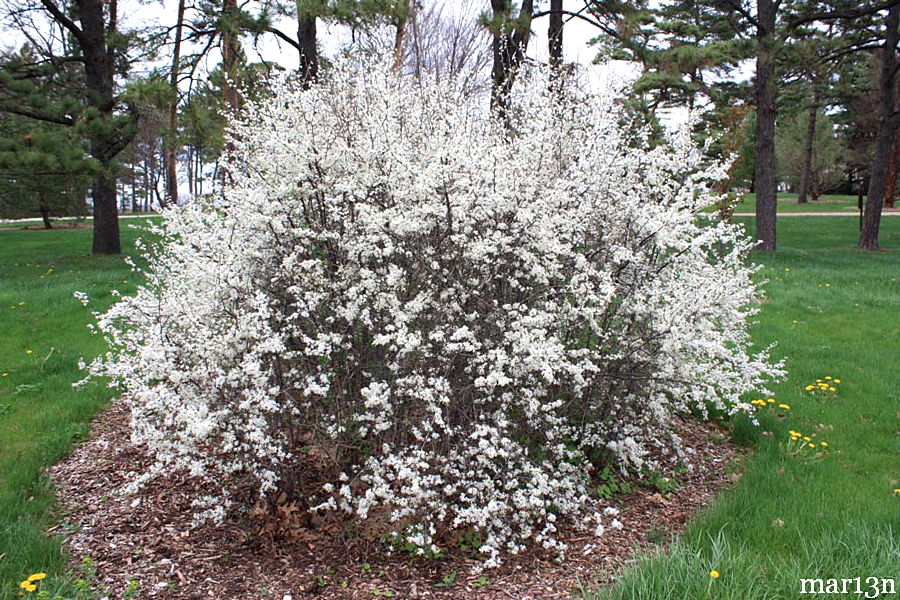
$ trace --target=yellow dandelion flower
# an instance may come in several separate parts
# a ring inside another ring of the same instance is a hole
[[[824,447],[828,447],[828,443],[823,441],[822,443],[821,441],[821,446]]]
[[[841,380],[839,379],[834,379],[834,383],[839,384],[841,383]]]
[[[768,398],[767,401],[770,405],[771,404],[775,402],[775,399],[773,398]]]
[[[2,375],[3,378],[8,377],[9,374],[7,372],[3,372]]]
[[[711,570],[709,574],[709,576],[713,579],[717,579],[720,577],[720,573],[716,570]]]
[[[830,387],[829,386],[828,391],[832,392],[836,392],[836,388],[834,387]]]
[[[37,590],[37,586],[33,583],[27,580],[20,582],[20,587],[26,591],[29,592],[33,592]]]
[[[26,354],[29,355],[33,354],[33,350],[29,349],[27,351],[26,349]]]
[[[821,379],[816,379],[817,384],[818,383],[822,383],[824,381]]]
[[[24,301],[22,301],[18,303],[18,306],[22,306],[26,305],[26,302]]]
[[[896,495],[900,495],[900,488],[895,488],[893,491],[894,494]]]
[[[830,380],[833,378],[830,376],[826,376],[825,378],[826,380]]]
[[[790,405],[783,403],[782,403],[778,405],[778,407],[784,410],[790,410]]]
[[[42,580],[46,578],[47,574],[43,572],[39,572],[32,575],[27,580],[33,583],[33,582]]]

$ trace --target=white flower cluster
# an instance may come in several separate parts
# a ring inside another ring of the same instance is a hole
[[[723,171],[701,168],[701,153],[686,134],[652,150],[620,123],[616,97],[570,90],[563,99],[537,74],[521,76],[508,123],[501,124],[452,81],[434,83],[396,78],[388,68],[338,65],[321,84],[306,90],[282,82],[268,101],[247,107],[242,121],[234,125],[224,198],[171,210],[160,229],[163,242],[150,256],[146,285],[98,318],[98,328],[108,339],[111,351],[91,365],[93,375],[113,377],[133,404],[133,438],[153,452],[162,468],[181,468],[245,491],[249,482],[262,495],[286,492],[316,510],[345,511],[348,519],[375,519],[427,552],[457,532],[477,532],[488,565],[532,542],[556,549],[558,520],[570,517],[602,527],[585,512],[591,470],[611,462],[636,469],[653,457],[678,452],[670,421],[673,414],[711,406],[735,411],[740,395],[760,388],[781,370],[750,350],[746,321],[757,292],[745,259],[750,243],[733,224],[702,221],[697,211],[712,202],[706,185]]]

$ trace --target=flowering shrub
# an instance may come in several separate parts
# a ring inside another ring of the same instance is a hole
[[[573,90],[562,102],[537,75],[522,76],[507,129],[451,82],[433,83],[396,79],[388,69],[338,66],[323,83],[305,91],[279,83],[271,100],[247,108],[242,121],[233,125],[229,178],[222,200],[202,201],[166,213],[144,286],[97,319],[111,351],[91,365],[92,374],[114,377],[132,403],[134,439],[156,455],[159,469],[184,468],[222,484],[225,499],[237,483],[270,497],[283,492],[315,509],[381,525],[383,533],[432,552],[455,532],[478,531],[487,565],[531,542],[555,548],[558,518],[591,519],[585,512],[591,471],[599,467],[640,468],[679,451],[670,423],[673,414],[712,406],[731,411],[749,408],[737,399],[780,371],[763,354],[751,355],[746,323],[756,291],[745,259],[750,243],[735,226],[722,222],[699,223],[698,210],[712,202],[706,186],[724,171],[700,168],[701,154],[684,132],[667,147],[650,148],[620,125],[615,97]],[[197,498],[216,519],[225,515],[218,498]]]

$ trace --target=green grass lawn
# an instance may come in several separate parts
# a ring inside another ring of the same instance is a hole
[[[852,214],[858,214],[857,203],[857,197],[846,195],[824,195],[814,202],[810,201],[800,205],[795,194],[778,194],[777,212],[781,213],[816,212],[836,212]],[[745,194],[742,201],[735,208],[736,213],[755,213],[756,207],[755,194]],[[705,210],[712,213],[715,209],[711,207]]]
[[[110,289],[116,288],[125,293],[134,290],[130,270],[121,257],[90,256],[92,231],[87,228],[52,231],[0,231],[0,423],[0,598],[15,598],[20,580],[36,571],[61,574],[64,562],[59,539],[44,535],[44,531],[58,523],[52,491],[41,471],[69,451],[74,442],[85,437],[91,417],[108,402],[109,395],[103,386],[93,385],[74,391],[71,384],[83,377],[77,366],[80,357],[91,357],[102,349],[101,340],[91,335],[85,326],[90,320],[90,309],[82,306],[73,296],[74,290],[86,291],[94,300],[94,309],[111,303]],[[127,252],[132,250],[135,232],[129,225],[137,221],[123,221],[123,243]]]
[[[754,438],[757,450],[746,460],[744,478],[701,516],[669,547],[635,565],[612,589],[586,594],[584,598],[628,600],[692,599],[748,600],[826,598],[799,594],[801,578],[893,577],[900,588],[900,495],[893,492],[900,487],[900,220],[883,220],[881,245],[894,251],[867,253],[852,249],[858,231],[853,220],[813,217],[780,220],[778,254],[755,256],[765,267],[760,276],[770,282],[753,339],[761,346],[777,340],[776,354],[788,357],[789,378],[775,387],[776,399],[791,406],[791,410],[762,409],[762,428],[775,434],[769,439],[742,426],[743,437]],[[804,387],[828,376],[840,379],[838,394],[816,399]],[[786,449],[790,429],[811,436],[818,447],[793,456]],[[815,459],[822,440],[829,444],[827,455]],[[712,569],[721,573],[717,580],[710,577]],[[783,422],[774,416],[787,413]]]
[[[777,385],[777,399],[792,406],[784,422],[773,416],[786,411],[765,409],[762,419],[771,439],[745,426],[737,428],[741,438],[753,440],[758,450],[746,460],[744,478],[690,525],[684,535],[657,556],[648,557],[626,573],[617,586],[584,597],[625,599],[710,598],[749,600],[798,598],[800,577],[900,577],[900,496],[892,494],[900,482],[900,219],[884,219],[881,244],[896,251],[865,253],[853,249],[857,233],[855,220],[811,217],[779,221],[779,254],[759,256],[769,295],[754,331],[760,346],[778,340],[777,353],[788,357],[789,379]],[[57,589],[66,578],[60,540],[43,534],[62,520],[54,508],[51,486],[40,473],[86,435],[88,421],[110,397],[99,385],[73,391],[70,383],[82,377],[76,362],[101,350],[101,342],[88,333],[89,312],[71,296],[76,289],[91,294],[95,310],[111,302],[110,289],[133,290],[131,274],[121,258],[89,256],[90,229],[50,231],[0,231],[0,375],[0,464],[0,598],[16,598],[18,582],[33,572],[48,571],[49,590]],[[820,459],[805,451],[794,458],[785,449],[790,428],[829,442],[829,453]],[[827,375],[842,379],[837,397],[817,399],[805,392],[803,386]],[[136,233],[123,223],[123,246],[130,252]],[[716,581],[708,576],[713,568],[722,574]]]

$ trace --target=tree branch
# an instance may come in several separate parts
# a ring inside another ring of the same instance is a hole
[[[795,18],[788,23],[786,27],[786,31],[790,31],[800,26],[810,22],[837,19],[851,19],[869,15],[900,5],[900,0],[885,0],[885,1],[871,6],[853,9],[827,11],[823,11],[800,16]]]
[[[42,4],[55,20],[71,32],[74,37],[83,45],[87,42],[84,33],[75,23],[75,22],[68,18],[52,0],[41,0]]]
[[[578,18],[592,25],[607,34],[614,37],[619,38],[618,32],[599,22],[584,15],[579,12],[575,12],[567,10],[544,10],[532,14],[532,20],[537,18],[554,14],[562,14],[570,17],[570,21],[573,18]]]
[[[274,27],[268,26],[264,30],[274,35],[294,47],[297,51],[302,51],[300,44],[295,40],[280,30]]]
[[[4,112],[37,120],[50,123],[71,126],[75,124],[75,119],[70,117],[49,115],[35,112],[25,108],[5,106],[0,106],[0,112]]]
[[[759,23],[756,17],[751,14],[741,3],[740,0],[726,0],[726,3],[737,12],[743,16],[754,27],[758,27]]]

